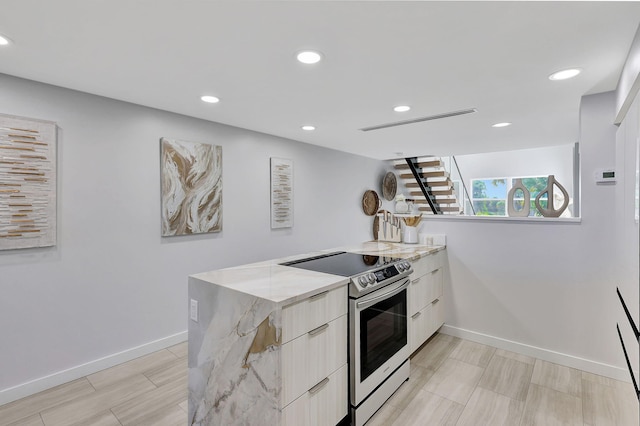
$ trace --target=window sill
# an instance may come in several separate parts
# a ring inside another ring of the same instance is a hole
[[[509,222],[532,223],[581,223],[581,217],[567,217],[514,217],[492,216],[475,216],[453,215],[438,215],[426,214],[422,216],[422,220],[448,220],[457,221],[462,220],[488,222]]]

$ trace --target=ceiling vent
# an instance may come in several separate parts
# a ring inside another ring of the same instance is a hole
[[[379,125],[372,126],[358,129],[365,132],[375,130],[404,125],[421,122],[445,118],[478,112],[476,108],[468,109],[444,113],[430,116],[406,120],[390,123]]]

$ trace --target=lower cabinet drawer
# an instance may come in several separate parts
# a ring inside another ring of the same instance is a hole
[[[426,293],[426,301],[429,303],[433,302],[436,299],[441,297],[443,292],[443,268],[441,267],[430,272],[426,275],[428,283]]]
[[[309,389],[320,382],[347,362],[347,314],[320,326],[281,346],[281,362],[282,380],[281,407],[285,407]]]
[[[435,253],[426,256],[412,262],[413,269],[416,276],[421,276],[426,274],[435,269],[442,267],[445,263],[445,251],[442,250]]]
[[[441,267],[427,272],[424,276],[415,277],[415,272],[412,276],[411,284],[409,288],[409,313],[412,315],[421,310],[436,299],[442,296],[443,288],[443,268]]]
[[[421,310],[410,317],[409,324],[409,332],[410,348],[412,353],[415,351],[430,337],[444,324],[444,317],[443,302],[441,298],[437,298]]]
[[[432,302],[430,306],[431,307],[430,324],[427,334],[426,339],[432,336],[444,323],[444,304],[441,296]]]
[[[428,280],[428,276],[426,275],[415,277],[415,273],[411,275],[411,283],[408,290],[408,300],[409,304],[408,309],[409,314],[412,315],[416,313],[420,310],[425,306],[427,302]]]
[[[348,409],[348,370],[345,363],[342,367],[315,385],[302,395],[282,410],[282,424],[285,426],[334,426],[347,415]]]
[[[409,336],[411,353],[415,352],[422,344],[426,339],[426,334],[427,334],[430,321],[431,307],[428,306],[419,311],[409,318]]]
[[[282,343],[286,343],[293,339],[303,335],[309,331],[318,327],[347,313],[347,304],[348,300],[347,291],[347,285],[317,294],[294,304],[287,306],[282,309]]]

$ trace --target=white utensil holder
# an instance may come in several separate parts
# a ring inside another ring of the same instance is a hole
[[[418,233],[417,228],[418,227],[405,225],[404,228],[403,239],[403,243],[414,244],[418,243]]]

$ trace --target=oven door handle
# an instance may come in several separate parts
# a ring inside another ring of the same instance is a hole
[[[380,301],[386,299],[395,295],[406,289],[410,285],[410,280],[406,280],[403,284],[393,290],[378,296],[372,298],[367,300],[356,302],[356,307],[359,309],[364,309],[374,305]]]

